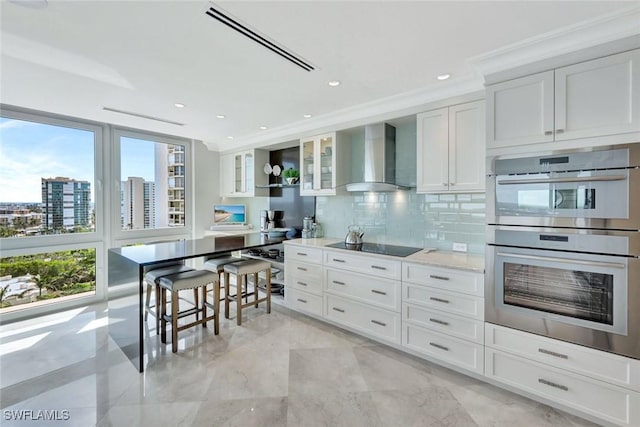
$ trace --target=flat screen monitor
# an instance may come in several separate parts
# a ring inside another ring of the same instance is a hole
[[[241,224],[246,224],[246,205],[230,204],[219,204],[214,206],[214,225]]]

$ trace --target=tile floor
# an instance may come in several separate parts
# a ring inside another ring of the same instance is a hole
[[[152,367],[140,375],[108,336],[106,304],[101,304],[4,326],[0,331],[0,401],[2,426],[264,426],[373,426],[586,427],[594,424],[323,323],[278,306],[268,316],[261,310],[249,310],[241,328],[233,321],[222,321],[220,335],[214,337],[212,329],[193,328],[180,333],[180,352],[172,355],[170,344],[162,346],[152,330]],[[16,421],[17,415],[31,419]],[[59,420],[42,421],[48,416]]]

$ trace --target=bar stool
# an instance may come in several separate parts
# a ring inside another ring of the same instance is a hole
[[[172,352],[176,354],[178,347],[178,343],[177,336],[179,331],[201,324],[205,328],[208,321],[214,320],[214,334],[219,334],[219,302],[220,298],[219,287],[219,283],[217,279],[217,274],[206,270],[192,270],[163,276],[159,278],[160,294],[161,342],[166,344],[166,325],[167,321],[171,321],[172,343]],[[202,300],[200,308],[197,300],[194,308],[181,311],[179,309],[179,300],[178,295],[180,290],[193,289],[196,294],[198,289],[202,290]],[[208,284],[214,284],[214,295],[213,304],[208,303],[206,297]],[[195,315],[196,320],[185,325],[178,326],[178,319],[190,315]],[[171,294],[171,315],[167,314],[167,302],[166,293],[168,290]],[[207,316],[207,307],[212,308],[214,313],[210,316]],[[202,317],[197,316],[202,312]]]
[[[224,265],[236,262],[241,261],[241,258],[234,257],[227,254],[223,254],[225,255],[219,256],[211,257],[206,260],[203,265],[204,269],[214,272],[218,275],[218,280],[220,283],[220,290],[225,289],[225,294],[228,285],[226,281],[223,286],[223,280]]]
[[[245,260],[224,265],[225,284],[230,284],[229,278],[230,274],[236,275],[236,294],[231,296],[229,288],[225,292],[225,318],[229,319],[229,306],[231,301],[236,301],[237,307],[237,325],[241,325],[242,319],[242,309],[252,305],[258,307],[259,303],[266,301],[267,309],[267,313],[271,313],[271,265],[269,262],[257,260]],[[263,271],[266,273],[266,295],[263,299],[258,299],[258,274]],[[253,275],[254,288],[253,292],[249,294],[248,279],[248,275]],[[248,297],[253,294],[253,301],[249,302]],[[242,303],[242,297],[245,297],[245,304]],[[245,286],[243,292],[243,281]]]
[[[148,270],[144,276],[143,281],[146,285],[146,294],[144,310],[144,320],[147,321],[149,313],[156,318],[156,336],[159,332],[159,326],[160,320],[158,314],[159,290],[159,278],[171,274],[194,270],[191,268],[186,266],[181,262],[172,262],[170,263],[164,263],[153,266]],[[155,305],[151,306],[151,296],[152,290],[155,290]]]

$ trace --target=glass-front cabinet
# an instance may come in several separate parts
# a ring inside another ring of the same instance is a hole
[[[269,152],[262,150],[248,150],[241,152],[223,155],[220,157],[221,185],[221,197],[243,197],[264,196],[268,196],[268,190],[258,187],[268,185],[268,176],[263,171],[261,166],[269,161]],[[260,167],[256,168],[257,161]]]
[[[300,194],[304,196],[329,195],[335,195],[337,183],[336,178],[336,133],[329,133],[321,135],[302,139],[300,143],[300,152],[301,158],[300,163],[302,167],[301,173]]]

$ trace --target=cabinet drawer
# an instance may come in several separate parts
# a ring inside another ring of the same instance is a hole
[[[484,367],[484,346],[455,338],[417,326],[405,323],[403,326],[403,332],[402,341],[404,346],[424,354],[451,364],[482,374]]]
[[[322,256],[323,250],[318,248],[305,247],[301,246],[291,245],[285,245],[285,260],[298,261],[306,262],[307,263],[322,264]]]
[[[287,261],[285,267],[286,285],[292,287],[308,292],[314,293],[321,296],[323,291],[322,282],[323,273],[322,266],[313,264],[309,264],[292,261]]]
[[[383,308],[397,312],[400,312],[401,285],[399,281],[383,279],[367,275],[352,273],[342,270],[326,269],[325,282],[325,290],[334,294],[349,297]]]
[[[448,292],[433,288],[409,283],[403,283],[403,301],[453,314],[471,317],[478,320],[484,321],[484,299],[479,297],[451,292]]]
[[[431,287],[450,291],[459,292],[484,297],[484,275],[479,273],[475,273],[457,270],[439,268],[418,264],[403,263],[403,281],[413,283],[426,285]]]
[[[285,296],[288,307],[294,310],[305,312],[321,317],[323,312],[323,297],[287,287],[285,291]]]
[[[566,371],[531,361],[509,354],[486,348],[486,375],[498,381],[512,386],[522,390],[568,406],[616,424],[626,426],[640,426],[640,395],[636,392],[585,377]]]
[[[378,277],[387,278],[397,280],[401,280],[401,262],[389,259],[368,256],[356,255],[349,253],[333,251],[325,251],[325,265],[341,269],[345,269],[357,272],[374,275]]]
[[[326,300],[325,311],[326,317],[334,322],[339,323],[364,332],[383,340],[399,344],[401,341],[401,318],[399,313],[395,313],[385,310],[376,308],[347,299],[331,295],[325,295]]]
[[[409,323],[459,338],[473,341],[482,345],[484,344],[484,322],[443,312],[405,303],[402,310],[404,320]]]
[[[557,340],[486,323],[485,329],[487,346],[570,371],[638,391],[640,391],[640,361],[609,353]]]

